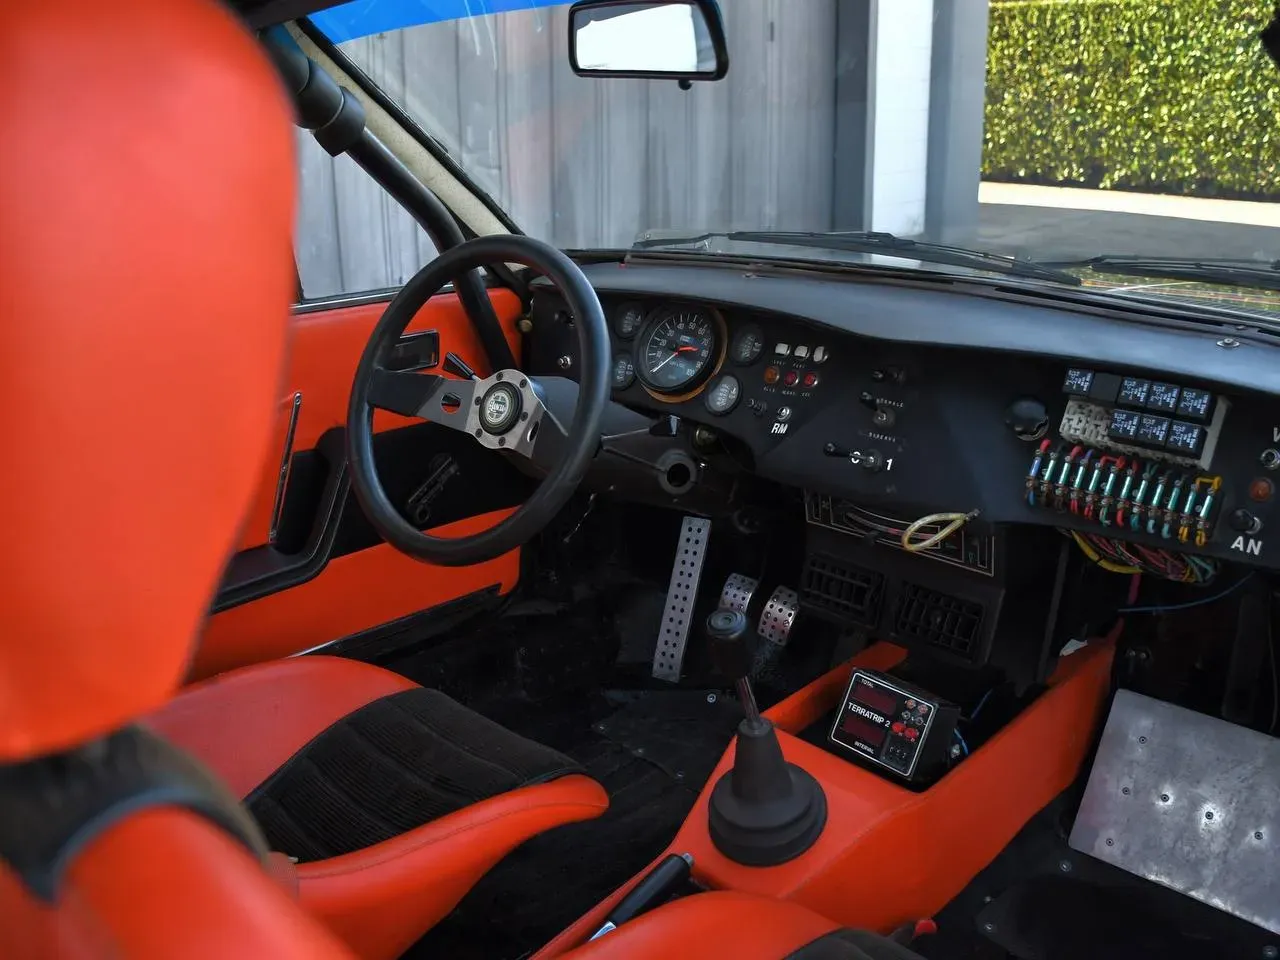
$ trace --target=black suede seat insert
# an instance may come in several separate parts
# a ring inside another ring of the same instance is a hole
[[[379,698],[339,720],[315,737],[246,798],[245,804],[261,826],[272,849],[305,862],[329,858],[371,846],[477,802],[522,787],[582,771],[576,762],[556,751],[508,731],[435,690],[419,688]]]

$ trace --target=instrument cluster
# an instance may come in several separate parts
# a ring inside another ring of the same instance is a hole
[[[800,335],[792,333],[779,340],[775,324],[769,324],[770,336],[764,323],[754,319],[735,317],[729,322],[721,311],[708,305],[668,303],[653,304],[633,300],[611,305],[609,316],[615,343],[612,384],[615,397],[637,386],[652,399],[665,403],[681,403],[701,397],[705,412],[715,417],[728,416],[743,403],[757,417],[770,421],[772,435],[784,435],[795,410],[790,401],[807,399],[822,380],[819,368],[831,355],[830,349],[822,343],[788,342]]]

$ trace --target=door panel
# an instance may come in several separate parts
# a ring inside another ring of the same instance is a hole
[[[459,568],[434,567],[409,557],[385,543],[331,560],[319,576],[295,587],[225,611],[212,617],[192,668],[193,680],[249,663],[287,656],[332,640],[349,636],[496,585],[502,594],[515,587],[519,571],[518,550],[490,562]],[[441,536],[460,536],[486,529],[513,512],[505,509],[449,524],[430,531]]]
[[[256,498],[194,662],[191,680],[245,664],[285,656],[355,634],[488,588],[509,592],[519,576],[519,551],[467,568],[440,568],[411,559],[379,540],[350,493],[341,453],[349,391],[358,360],[386,302],[301,313],[295,317],[289,366],[282,390],[275,445],[264,470]],[[375,415],[375,453],[389,498],[408,513],[412,502],[419,526],[448,537],[473,533],[499,522],[525,497],[528,482],[508,465],[452,431],[378,410]],[[410,325],[407,332],[435,330],[439,338],[439,357],[454,351],[482,376],[490,372],[478,339],[456,296],[448,292],[432,298]],[[506,289],[489,293],[501,324],[518,357],[520,344],[514,324],[521,310],[518,298]],[[271,532],[294,397],[300,394],[280,525],[273,542]],[[444,480],[426,502],[415,496],[435,478]],[[246,570],[260,579],[245,589]]]

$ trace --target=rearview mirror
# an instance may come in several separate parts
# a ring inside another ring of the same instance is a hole
[[[722,79],[728,71],[728,56],[722,19],[716,0],[676,0],[672,2],[651,2],[647,0],[579,0],[569,10],[569,54],[571,67],[578,76],[597,77],[665,78],[683,81]]]

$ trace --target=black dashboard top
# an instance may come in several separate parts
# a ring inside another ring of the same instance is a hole
[[[1280,340],[1249,339],[1219,322],[1179,328],[1151,323],[1124,322],[1077,305],[989,297],[992,287],[969,279],[947,283],[934,273],[915,285],[792,272],[754,272],[741,266],[632,262],[588,264],[583,270],[599,294],[692,299],[713,304],[779,312],[845,332],[888,341],[1000,351],[1091,362],[1099,366],[1141,364],[1145,369],[1252,391],[1280,392]],[[1112,308],[1119,316],[1136,310],[1135,305],[1116,296]]]

